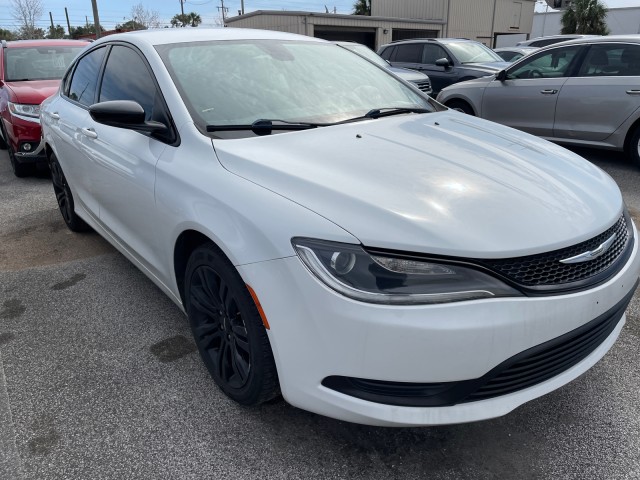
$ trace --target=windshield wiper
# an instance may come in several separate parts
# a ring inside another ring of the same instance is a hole
[[[315,128],[326,125],[327,124],[296,122],[292,122],[281,120],[259,119],[250,124],[230,125],[206,125],[206,132],[231,131],[244,131],[242,130],[252,131],[258,135],[268,135],[272,133],[272,131],[286,131],[303,130]]]
[[[361,116],[338,122],[336,123],[339,124],[354,122],[367,119],[376,119],[384,117],[402,114],[413,113],[423,114],[424,113],[431,113],[434,111],[420,107],[386,107],[382,108],[373,109]]]

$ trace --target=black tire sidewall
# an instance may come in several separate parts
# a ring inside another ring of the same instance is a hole
[[[637,126],[631,138],[627,147],[627,152],[629,157],[633,163],[636,167],[640,167],[640,154],[639,150],[640,138],[640,126]]]
[[[54,168],[58,168],[61,174],[65,180],[66,188],[67,201],[70,205],[70,219],[68,222],[59,206],[59,209],[65,223],[70,230],[74,232],[85,232],[91,230],[91,227],[75,213],[75,206],[73,196],[63,171],[54,153],[52,153],[49,159],[49,163],[52,177],[54,174]]]
[[[247,331],[247,336],[249,343],[251,365],[247,381],[244,386],[237,388],[232,388],[219,378],[209,361],[208,356],[197,343],[200,354],[210,374],[216,383],[226,395],[242,405],[255,405],[275,397],[275,388],[270,383],[271,377],[275,375],[275,364],[269,343],[267,334],[259,313],[246,286],[233,266],[222,253],[212,244],[205,244],[194,251],[190,257],[187,266],[185,276],[185,306],[192,330],[197,326],[195,322],[189,295],[194,272],[200,267],[207,266],[213,269],[227,284],[236,301]]]

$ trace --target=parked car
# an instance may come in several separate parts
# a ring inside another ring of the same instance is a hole
[[[458,82],[493,74],[507,66],[506,62],[490,49],[481,43],[464,39],[438,38],[419,39],[398,41],[382,46],[377,53],[395,67],[417,70],[429,76],[434,95],[447,86]]]
[[[579,39],[586,38],[591,38],[599,36],[597,35],[575,34],[565,34],[561,35],[555,35],[539,37],[532,39],[518,42],[515,46],[522,47],[534,47],[539,48],[544,47],[558,43],[566,41]]]
[[[36,40],[7,42],[3,40],[0,51],[0,142],[0,148],[7,149],[14,174],[20,178],[33,172],[37,164],[47,165],[47,160],[40,142],[41,134],[39,116],[39,104],[57,90],[60,79],[72,61],[88,42],[69,40]]]
[[[357,54],[389,70],[404,80],[414,84],[421,91],[426,94],[431,94],[432,92],[431,83],[429,77],[423,73],[408,69],[393,67],[385,60],[373,51],[364,45],[353,42],[341,42],[336,42],[336,44]]]
[[[280,392],[294,406],[342,420],[377,425],[427,425],[464,422],[496,417],[563,385],[587,371],[608,351],[619,335],[640,271],[636,231],[616,184],[606,173],[565,149],[509,128],[452,112],[366,60],[320,39],[270,31],[226,28],[147,31],[106,36],[91,45],[71,66],[58,93],[42,104],[41,117],[55,194],[64,220],[72,231],[95,228],[187,313],[201,358],[221,390],[240,404],[255,406]]]
[[[498,54],[504,61],[509,62],[514,62],[527,55],[539,49],[535,47],[501,47],[496,49],[495,47],[494,52]]]
[[[562,144],[627,151],[633,161],[640,167],[640,35],[585,38],[547,47],[522,59],[497,75],[451,86],[440,93],[437,100],[449,107],[531,133]]]

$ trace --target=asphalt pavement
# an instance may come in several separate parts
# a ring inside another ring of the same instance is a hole
[[[0,152],[0,479],[324,479],[640,479],[640,303],[636,294],[628,311],[627,324],[614,348],[591,370],[572,383],[495,420],[443,427],[390,429],[353,425],[302,411],[279,399],[257,408],[243,408],[228,400],[213,384],[197,354],[185,316],[146,277],[95,233],[79,234],[68,232],[58,211],[48,176],[19,179],[12,176],[6,152]],[[620,185],[633,216],[640,221],[640,168],[634,167],[621,155],[580,149],[580,153],[606,170]]]

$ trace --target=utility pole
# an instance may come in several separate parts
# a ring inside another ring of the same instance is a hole
[[[245,12],[244,7],[244,0],[241,0],[241,13],[243,16]]]
[[[66,6],[65,8],[65,12],[68,29],[68,33],[71,38],[71,28],[68,13]]]
[[[96,33],[96,39],[99,39],[101,35],[100,34],[100,26],[98,13],[97,0],[92,0],[92,6],[93,10],[94,22]]]
[[[220,0],[221,2],[221,6],[216,8],[220,11],[222,15],[223,24],[224,24],[226,20],[226,16],[225,15],[228,10],[228,8],[224,6],[224,0]]]
[[[51,35],[55,34],[54,33],[54,25],[52,16],[52,12],[49,12],[50,17],[51,29]]]
[[[181,9],[181,15],[185,16],[184,15],[184,2],[187,0],[179,0]]]

